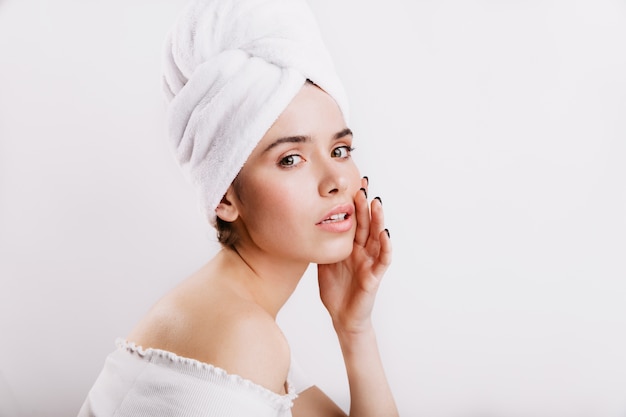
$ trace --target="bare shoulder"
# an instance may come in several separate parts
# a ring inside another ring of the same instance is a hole
[[[145,348],[150,347],[169,351],[181,356],[194,359],[211,364],[281,394],[285,393],[284,386],[290,363],[290,353],[288,344],[274,319],[260,307],[254,303],[217,288],[204,289],[191,286],[173,291],[156,304],[127,338]]]
[[[312,386],[298,395],[298,398],[294,401],[294,405],[292,409],[292,413],[293,417],[315,417],[319,416],[330,417],[346,417],[346,413],[340,408],[321,390],[316,386]]]
[[[235,306],[223,316],[216,332],[218,339],[215,343],[211,343],[212,349],[208,354],[207,360],[231,373],[239,375],[280,394],[285,394],[285,384],[290,364],[290,350],[287,342],[273,318],[256,305],[245,305]],[[215,335],[209,335],[210,339]]]

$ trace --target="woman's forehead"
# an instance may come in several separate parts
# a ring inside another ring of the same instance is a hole
[[[347,128],[343,115],[333,98],[315,85],[307,83],[303,87],[277,119],[261,140],[266,146],[281,138],[298,137],[307,137],[314,140],[324,137],[334,137]]]

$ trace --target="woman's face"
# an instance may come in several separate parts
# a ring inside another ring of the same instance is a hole
[[[356,227],[356,218],[354,210],[354,197],[361,187],[361,176],[351,156],[352,134],[346,125],[342,114],[334,100],[317,86],[307,83],[260,141],[238,176],[237,192],[234,204],[238,211],[237,228],[242,239],[240,245],[251,245],[269,254],[300,261],[319,263],[333,263],[344,259],[351,253]]]

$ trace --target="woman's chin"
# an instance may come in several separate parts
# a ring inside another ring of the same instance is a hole
[[[315,263],[320,264],[331,264],[340,262],[348,258],[352,252],[353,248],[353,239],[345,242],[332,242],[335,244],[329,245],[323,245],[325,246],[318,251],[316,258]]]

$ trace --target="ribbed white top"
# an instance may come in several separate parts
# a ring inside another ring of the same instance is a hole
[[[107,357],[104,367],[89,394],[79,413],[79,417],[124,417],[128,416],[173,417],[219,416],[292,417],[291,408],[298,393],[303,391],[310,386],[301,375],[293,360],[287,383],[288,391],[287,395],[279,395],[249,380],[228,373],[223,369],[193,359],[181,357],[171,352],[157,349],[143,349],[130,342],[118,339],[117,349]]]

